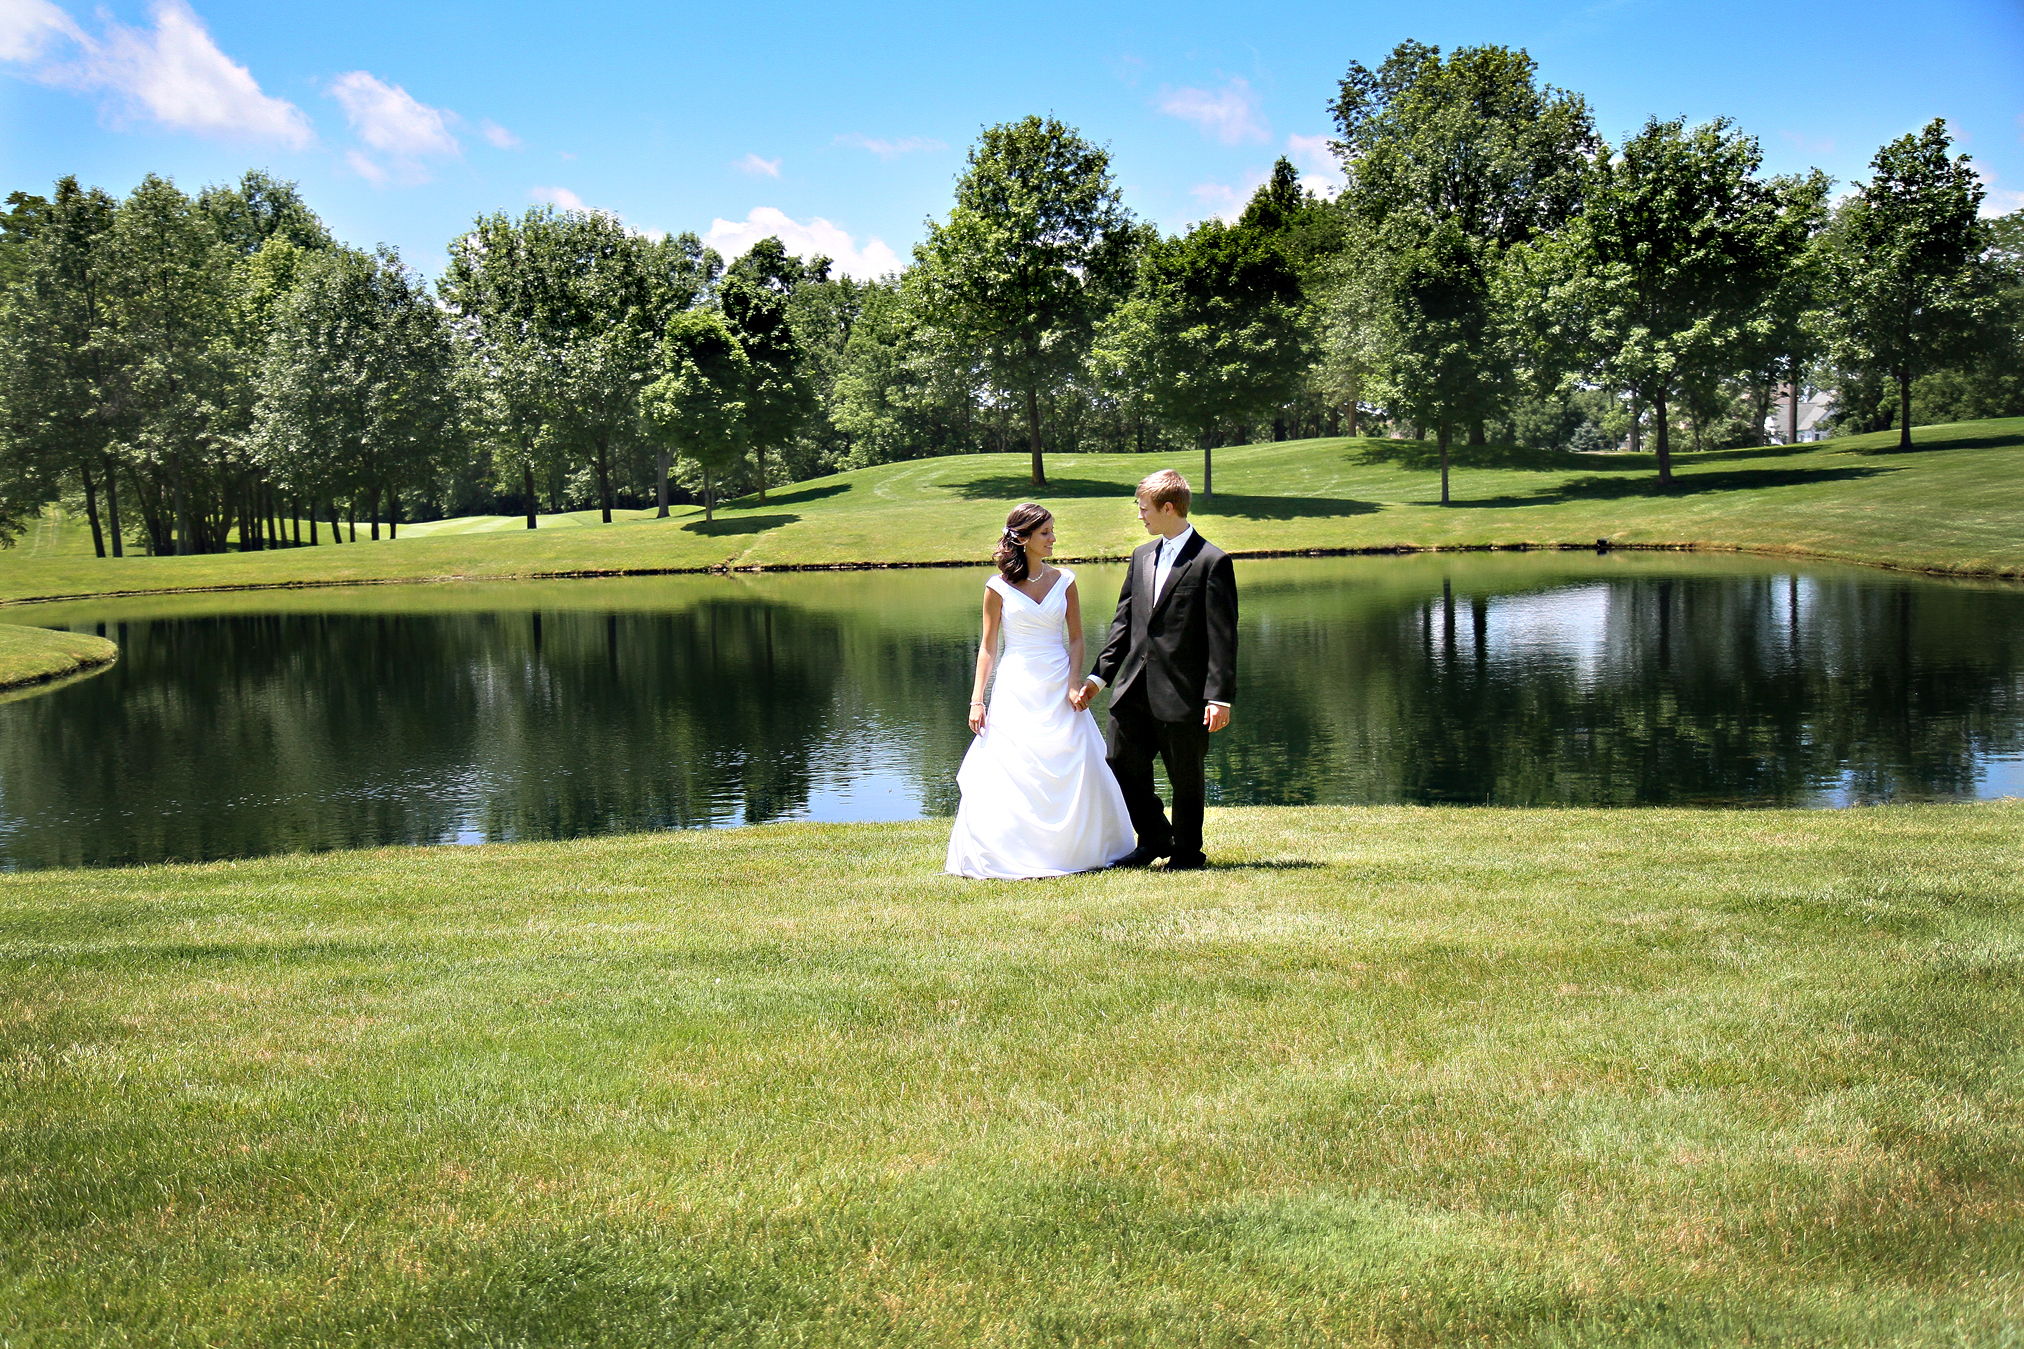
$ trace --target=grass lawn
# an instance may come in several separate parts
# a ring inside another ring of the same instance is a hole
[[[1217,496],[1196,506],[1202,531],[1233,552],[1617,543],[1751,549],[1966,575],[2024,577],[2024,418],[1917,429],[1913,453],[1896,453],[1896,432],[1804,445],[1679,455],[1676,489],[1658,493],[1651,456],[1532,453],[1497,447],[1458,451],[1453,507],[1440,508],[1433,451],[1416,442],[1326,438],[1216,450]],[[548,518],[532,533],[511,516],[405,526],[399,541],[181,558],[95,559],[81,524],[47,524],[0,558],[0,602],[125,592],[403,580],[498,579],[729,567],[976,561],[987,556],[1010,504],[1034,496],[1057,509],[1062,557],[1117,557],[1144,539],[1128,500],[1132,485],[1166,457],[1057,454],[1046,489],[1030,488],[1024,455],[980,455],[912,461],[806,482],[727,506],[713,524],[688,507],[662,522],[645,510],[603,527],[590,511]],[[1199,481],[1199,455],[1172,461]]]
[[[1254,809],[1211,814],[1211,873],[982,885],[938,876],[946,824],[771,827],[540,844],[294,856],[216,865],[0,876],[0,1344],[1655,1344],[2015,1345],[2024,1333],[2024,803],[1816,812]]]
[[[119,653],[116,644],[96,636],[9,624],[0,624],[0,694],[27,685],[37,685],[111,663]]]

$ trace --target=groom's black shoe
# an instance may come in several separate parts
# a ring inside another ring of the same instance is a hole
[[[1111,864],[1112,868],[1144,869],[1150,867],[1160,854],[1145,846],[1141,845]]]
[[[1207,869],[1208,865],[1205,855],[1199,852],[1189,855],[1177,855],[1169,859],[1165,870],[1173,871]]]

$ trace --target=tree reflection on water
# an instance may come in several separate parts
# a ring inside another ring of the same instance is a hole
[[[125,863],[446,840],[543,838],[794,818],[902,817],[953,811],[981,572],[886,573],[826,577],[684,578],[375,595],[253,596],[50,611],[38,619],[114,636],[124,656],[105,676],[0,708],[0,859],[12,866]],[[1811,804],[1973,797],[1995,759],[2024,752],[2024,590],[1732,559],[1451,556],[1245,562],[1238,723],[1212,743],[1212,790],[1222,803]],[[1093,642],[1115,599],[1118,568],[1081,569]]]

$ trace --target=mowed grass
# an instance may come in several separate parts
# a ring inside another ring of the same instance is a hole
[[[1212,872],[977,884],[938,875],[947,824],[771,827],[541,844],[293,856],[230,864],[0,876],[0,1345],[2015,1344],[2024,1330],[2023,803],[1827,812],[1258,809],[1211,813]]]
[[[1652,456],[1533,453],[1498,447],[1457,450],[1453,506],[1440,507],[1435,453],[1418,442],[1328,438],[1216,450],[1214,498],[1198,501],[1196,519],[1205,534],[1235,552],[1623,543],[1749,549],[1965,575],[2024,577],[2024,418],[1917,429],[1913,453],[1896,453],[1896,432],[1812,444],[1679,455],[1675,489],[1657,490]],[[689,506],[662,520],[643,510],[603,527],[591,511],[543,519],[543,528],[527,532],[513,516],[407,526],[396,540],[288,550],[175,558],[93,559],[82,523],[46,528],[0,558],[0,602],[140,591],[408,580],[499,579],[715,568],[947,562],[985,559],[1012,503],[1037,498],[1057,511],[1062,557],[1121,557],[1144,538],[1129,501],[1133,485],[1155,466],[1178,466],[1200,485],[1200,456],[1053,455],[1046,489],[1031,487],[1025,455],[974,455],[905,462],[805,482],[726,505],[713,523]]]
[[[114,643],[92,635],[10,624],[0,624],[0,691],[56,680],[115,660],[118,648]]]

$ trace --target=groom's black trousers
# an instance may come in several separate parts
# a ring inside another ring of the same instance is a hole
[[[1165,722],[1152,716],[1141,680],[1137,681],[1111,704],[1106,760],[1121,788],[1140,847],[1182,863],[1201,860],[1205,794],[1204,764],[1209,733],[1199,719],[1191,722]],[[1173,794],[1171,826],[1156,788],[1153,763],[1156,756],[1164,762]]]

